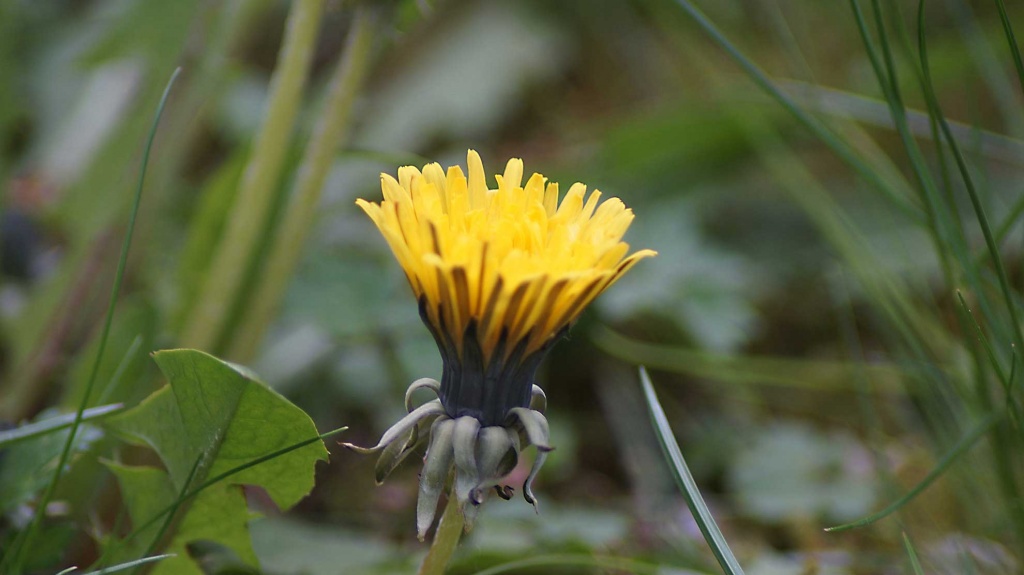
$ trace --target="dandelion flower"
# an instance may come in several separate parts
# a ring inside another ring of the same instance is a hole
[[[422,379],[413,383],[406,397],[423,386],[434,390],[439,398],[415,409],[387,432],[373,451],[382,450],[377,476],[380,481],[419,444],[430,440],[421,480],[418,521],[421,539],[432,522],[437,502],[453,464],[456,470],[454,489],[468,521],[489,487],[507,499],[511,490],[498,483],[515,466],[520,451],[532,443],[540,451],[523,491],[527,501],[536,504],[529,485],[549,449],[544,393],[534,382],[535,373],[546,352],[562,337],[588,304],[642,259],[656,254],[648,249],[628,255],[629,247],[622,239],[634,216],[618,197],[601,200],[601,193],[576,182],[559,202],[558,185],[535,173],[523,184],[523,160],[509,159],[503,175],[496,176],[497,189],[488,188],[479,154],[468,151],[468,179],[457,165],[444,170],[436,163],[418,169],[409,165],[398,170],[398,180],[387,174],[380,176],[384,200],[379,204],[360,199],[356,203],[373,219],[404,271],[419,305],[420,315],[435,340],[444,361],[441,381]]]

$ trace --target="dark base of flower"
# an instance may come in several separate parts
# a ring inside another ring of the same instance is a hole
[[[465,416],[473,417],[485,426],[503,426],[510,410],[519,407],[529,407],[537,368],[549,349],[568,332],[568,326],[554,336],[541,348],[527,355],[526,348],[529,339],[528,335],[518,342],[510,343],[504,329],[495,349],[489,354],[490,360],[485,364],[485,354],[478,339],[478,327],[475,320],[470,322],[462,338],[461,355],[444,325],[436,326],[431,324],[426,313],[426,298],[420,298],[420,315],[437,343],[443,362],[443,371],[439,396],[448,416],[454,419]]]
[[[420,479],[420,489],[417,501],[417,531],[421,540],[433,522],[439,501],[454,468],[453,494],[457,499],[467,530],[472,527],[475,516],[492,488],[501,499],[510,499],[515,493],[510,486],[502,484],[501,480],[516,467],[521,452],[532,444],[539,450],[522,488],[523,498],[537,509],[537,502],[531,486],[552,447],[549,443],[549,426],[543,412],[546,406],[546,398],[542,389],[534,385],[530,391],[529,407],[513,407],[504,418],[507,424],[499,426],[484,426],[473,416],[450,418],[438,398],[413,409],[409,400],[414,391],[425,388],[439,391],[440,386],[435,380],[421,379],[412,383],[406,393],[406,403],[409,413],[385,432],[376,446],[365,448],[346,443],[346,447],[361,453],[380,453],[375,470],[377,482],[382,483],[401,461],[424,445],[428,444]]]

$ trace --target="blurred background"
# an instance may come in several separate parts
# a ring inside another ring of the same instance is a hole
[[[599,299],[540,368],[556,447],[537,483],[541,514],[520,500],[491,501],[458,553],[451,573],[473,573],[529,555],[550,558],[524,573],[717,573],[717,568],[660,453],[635,370],[646,364],[698,484],[742,564],[750,574],[913,573],[912,553],[929,573],[1018,573],[1024,545],[1019,394],[1023,233],[1024,103],[1011,31],[1024,25],[1024,9],[997,1],[927,0],[922,18],[914,1],[729,0],[696,2],[740,62],[676,1],[650,0],[324,2],[311,23],[306,55],[281,51],[294,3],[278,0],[0,0],[0,417],[8,426],[76,408],[92,365],[150,124],[168,76],[182,68],[156,135],[136,232],[93,404],[140,401],[164,383],[148,354],[155,349],[192,346],[245,365],[308,413],[322,432],[348,424],[344,440],[367,445],[403,413],[402,392],[414,378],[440,376],[440,359],[387,245],[353,200],[380,198],[378,174],[409,164],[463,164],[467,148],[478,149],[491,176],[512,156],[566,188],[576,180],[623,199],[637,214],[626,241],[658,251]],[[330,440],[331,463],[318,465],[313,493],[286,514],[252,491],[253,544],[266,574],[412,572],[424,550],[413,529],[418,463],[410,460],[381,487],[373,485],[373,458],[349,453]],[[82,438],[33,563],[42,573],[93,562],[120,506],[116,484],[95,463],[119,449],[98,427]],[[61,445],[39,443],[28,453],[0,452],[1,542],[24,528]],[[827,534],[822,528],[858,519],[895,501],[938,468],[941,476],[894,515],[860,529]],[[290,220],[291,207],[303,192],[308,214]],[[337,145],[314,143],[335,126]],[[929,62],[922,66],[921,23]]]

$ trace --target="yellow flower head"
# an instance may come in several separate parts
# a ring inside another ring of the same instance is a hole
[[[576,182],[559,202],[558,186],[535,172],[523,186],[523,160],[509,159],[503,175],[496,176],[497,189],[488,189],[480,156],[471,149],[468,154],[469,179],[457,165],[444,170],[434,162],[421,170],[411,166],[399,168],[397,180],[384,173],[381,177],[384,200],[378,204],[359,199],[356,203],[373,219],[405,272],[420,306],[421,315],[439,345],[445,364],[440,397],[451,417],[473,415],[485,425],[501,425],[509,408],[528,406],[534,373],[542,356],[591,302],[642,258],[656,255],[651,249],[627,255],[630,246],[621,240],[634,216],[617,197],[601,201],[601,193],[595,189],[587,197],[585,185]]]

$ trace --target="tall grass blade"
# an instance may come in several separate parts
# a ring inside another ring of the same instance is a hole
[[[875,48],[858,0],[850,0],[851,9],[865,50],[888,105],[894,126],[899,135],[917,181],[926,210],[928,230],[933,239],[948,283],[954,282],[946,250],[952,250],[962,262],[967,259],[967,249],[957,231],[954,219],[943,203],[923,155],[909,127],[906,108],[900,88],[896,65],[888,39],[888,34],[883,20],[881,7],[877,0],[872,0],[872,10],[881,57]],[[972,275],[967,274],[974,287],[978,284]]]
[[[317,123],[318,127],[306,148],[291,197],[266,259],[254,292],[246,305],[246,310],[228,353],[232,360],[247,361],[256,351],[279,306],[296,268],[307,236],[315,221],[326,177],[340,143],[345,139],[356,99],[368,70],[379,25],[375,7],[368,3],[356,5],[345,49],[333,74],[324,108]]]
[[[930,486],[937,479],[956,461],[958,457],[970,449],[976,441],[994,427],[1002,418],[1001,414],[991,414],[978,423],[964,436],[957,443],[940,461],[938,465],[920,482],[904,495],[882,510],[861,519],[841,525],[825,528],[825,532],[838,532],[869,525],[893,513],[901,508]]]
[[[136,336],[125,353],[105,386],[101,391],[99,396],[98,403],[105,403],[108,398],[118,387],[132,360],[135,356],[142,344],[142,336]]]
[[[1024,64],[1021,55],[1003,0],[995,0],[999,12],[1000,18],[1006,37],[1014,63],[1023,94],[1024,92]]]
[[[0,432],[0,449],[6,448],[21,442],[62,430],[72,426],[78,414],[67,414],[49,418],[33,423],[24,425],[8,430]],[[111,404],[84,410],[81,415],[81,421],[87,421],[99,419],[122,410],[123,404]]]
[[[665,414],[660,404],[645,368],[640,366],[639,373],[655,432],[666,458],[670,464],[670,468],[684,495],[690,510],[708,544],[726,575],[740,575],[744,573],[705,503],[684,459]]]
[[[290,3],[284,37],[269,87],[265,112],[254,140],[251,154],[221,239],[215,248],[199,296],[184,325],[179,341],[185,347],[216,351],[233,335],[231,323],[237,302],[246,301],[246,280],[258,259],[277,198],[277,188],[311,68],[318,34],[323,15],[324,0],[296,0]]]
[[[943,114],[937,98],[931,76],[927,50],[924,22],[925,4],[923,0],[919,2],[918,17],[918,36],[921,65],[924,76],[925,97],[931,113],[937,120],[951,150],[960,173],[980,227],[996,273],[1001,291],[1006,304],[1014,340],[1018,348],[1024,348],[1024,337],[1016,304],[1010,289],[1005,269],[982,203],[971,176],[963,154]]]
[[[995,236],[997,243],[1001,243],[1013,228],[1022,214],[1024,214],[1024,193],[1021,193],[1020,197],[1012,207],[1008,210],[1003,222],[998,229]]]
[[[162,554],[142,558],[82,574],[83,575],[104,575],[138,567],[146,564],[153,563],[169,558],[176,557],[176,554]]]
[[[184,496],[191,484],[197,471],[203,462],[205,457],[201,455],[196,460],[184,482],[177,500],[172,504],[171,509],[166,515],[163,523],[144,554],[144,557],[153,555],[170,528],[171,524],[183,502],[185,501]],[[138,567],[133,572],[133,574],[138,573]]]
[[[921,565],[914,548],[906,532],[902,532],[902,538],[903,544],[908,556],[914,575],[925,575]]]
[[[99,368],[104,354],[112,323],[113,316],[123,279],[142,195],[149,158],[159,122],[172,89],[182,69],[177,67],[171,75],[160,100],[156,111],[143,153],[141,169],[127,228],[116,271],[108,307],[95,359],[83,395],[72,423],[52,478],[37,506],[36,511],[24,532],[24,537],[19,539],[0,565],[0,573],[10,573],[16,575],[21,572],[24,550],[30,547],[38,530],[40,521],[53,497],[67,463],[99,372]],[[10,570],[5,569],[9,565]]]
[[[771,78],[733,44],[724,35],[701,11],[688,0],[676,0],[677,4],[748,74],[753,81],[818,138],[840,158],[876,189],[880,191],[905,215],[915,221],[920,221],[921,215],[917,206],[896,194],[862,158],[845,142],[830,130],[821,122],[796,104],[793,99],[781,90]]]
[[[999,361],[991,344],[984,334],[982,327],[972,313],[961,292],[957,290],[956,294],[960,303],[963,312],[972,319],[972,322],[976,330],[978,339],[981,343],[985,350],[989,360],[997,376],[1004,385],[1004,388],[1008,390],[1012,376],[1008,378],[1000,366]]]

